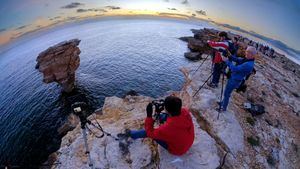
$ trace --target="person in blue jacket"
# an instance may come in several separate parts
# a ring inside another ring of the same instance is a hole
[[[248,75],[253,71],[255,62],[255,57],[257,53],[256,49],[252,46],[248,46],[246,50],[245,58],[239,58],[234,55],[229,58],[221,56],[223,60],[229,68],[231,72],[231,76],[227,82],[227,84],[224,93],[224,98],[220,104],[221,104],[221,110],[219,111],[226,111],[229,101],[229,99],[233,90],[238,88],[243,80]],[[234,61],[237,64],[233,64]]]

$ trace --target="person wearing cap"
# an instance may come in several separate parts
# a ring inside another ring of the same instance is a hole
[[[222,52],[218,51],[221,50],[225,51],[229,49],[230,42],[231,43],[232,43],[228,36],[226,32],[221,32],[219,33],[220,41],[218,42],[208,41],[208,45],[213,48],[217,50],[215,53],[215,54],[212,61],[213,65],[212,81],[209,84],[208,82],[208,86],[214,88],[218,87],[218,85],[222,71],[223,72],[225,68],[221,55],[222,57]]]
[[[251,74],[254,68],[255,61],[255,57],[257,54],[255,47],[249,46],[246,48],[245,58],[239,58],[235,56],[234,55],[229,58],[225,57],[222,57],[223,62],[224,61],[231,71],[231,76],[227,82],[226,87],[224,93],[224,97],[221,103],[221,110],[219,111],[226,111],[232,91],[240,86],[241,82],[245,79],[247,75]],[[231,62],[236,62],[236,65],[235,65]]]
[[[158,127],[159,128],[154,128],[154,124],[155,120],[152,117],[153,107],[152,103],[148,103],[146,110],[147,114],[147,118],[145,120],[145,129],[139,130],[131,130],[127,131],[128,135],[133,139],[144,138],[148,137],[154,139],[159,145],[168,150],[168,152],[174,155],[183,155],[189,150],[193,143],[194,139],[194,127],[192,119],[190,113],[186,108],[182,108],[182,102],[180,98],[173,96],[169,96],[165,98],[164,103],[165,109],[168,115],[165,122]]]

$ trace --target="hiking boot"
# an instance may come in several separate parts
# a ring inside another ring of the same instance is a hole
[[[212,88],[217,88],[219,86],[216,84],[212,83],[208,83],[208,86]]]
[[[117,134],[117,136],[119,140],[118,139],[119,143],[119,147],[122,154],[124,156],[128,154],[129,154],[129,145],[132,143],[129,138],[130,138],[131,134],[130,136],[130,131],[129,129],[125,129],[125,131],[126,132]]]
[[[131,136],[130,131],[129,129],[125,129],[125,131],[126,132],[117,134],[117,137],[120,139],[118,140],[123,140],[129,138]]]
[[[220,109],[219,107],[215,109],[217,111],[221,113],[226,112],[226,110],[225,110],[221,107]]]

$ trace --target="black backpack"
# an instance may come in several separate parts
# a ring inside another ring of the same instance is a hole
[[[265,113],[265,107],[263,105],[250,103],[244,103],[244,105],[243,105],[245,110],[246,110],[250,113],[251,113],[252,116],[255,116],[260,115]]]

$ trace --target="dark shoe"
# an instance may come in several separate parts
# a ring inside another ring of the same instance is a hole
[[[217,88],[218,87],[217,84],[212,83],[208,83],[208,86],[212,88]]]
[[[126,132],[117,134],[117,137],[120,139],[118,140],[123,140],[128,138],[132,135],[130,135],[130,130],[129,129],[125,129],[125,131]]]
[[[217,111],[221,113],[227,111],[222,108],[219,108],[219,107],[215,109]]]
[[[124,133],[121,133],[117,134],[117,136],[119,140],[118,139],[119,143],[119,147],[121,152],[123,156],[125,156],[129,154],[129,146],[131,142],[129,141],[130,135],[130,130],[128,129],[126,129]]]

